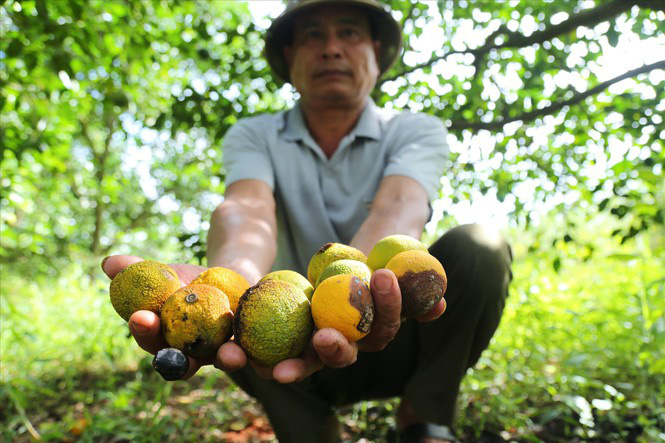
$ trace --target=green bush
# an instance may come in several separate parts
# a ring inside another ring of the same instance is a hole
[[[644,236],[622,245],[610,236],[592,238],[596,252],[589,256],[583,247],[547,238],[548,234],[534,230],[522,234],[515,244],[514,280],[501,324],[490,346],[465,379],[459,402],[458,432],[471,442],[487,433],[518,441],[623,440],[654,441],[662,437],[665,412],[659,400],[665,396],[665,345],[665,283],[662,257],[652,252]],[[270,428],[258,405],[218,371],[206,367],[191,382],[164,383],[151,367],[151,357],[136,346],[123,320],[115,313],[108,299],[108,279],[99,273],[91,282],[83,265],[60,270],[60,277],[35,279],[13,274],[11,266],[3,265],[1,303],[2,326],[0,333],[2,352],[0,399],[5,406],[2,412],[2,438],[8,440],[25,439],[33,431],[46,440],[60,440],[79,435],[90,441],[128,440],[133,441],[176,440],[184,434],[204,441],[224,438],[226,432],[253,432],[254,438],[271,439]],[[346,440],[364,439],[380,442],[391,425],[398,400],[362,402],[339,410]],[[594,227],[574,233],[580,239],[593,234]],[[551,245],[537,250],[527,247],[536,243]],[[555,267],[553,257],[560,258]]]

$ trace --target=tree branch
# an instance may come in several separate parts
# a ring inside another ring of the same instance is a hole
[[[142,210],[139,214],[134,217],[130,217],[130,221],[127,225],[123,226],[122,234],[133,231],[135,229],[145,226],[145,221],[149,219],[149,217],[153,215],[152,209],[153,201],[147,200],[142,206]],[[105,255],[109,253],[118,242],[121,234],[117,233],[110,244],[102,248],[99,255]]]
[[[409,67],[389,77],[385,77],[380,79],[377,83],[377,87],[386,82],[395,80],[402,77],[407,74],[426,68],[430,67],[437,62],[444,60],[450,56],[456,54],[464,54],[469,51],[452,51],[437,57],[432,58],[426,62]]]
[[[478,130],[484,129],[489,130],[501,129],[505,124],[517,121],[531,121],[540,116],[552,114],[566,106],[571,106],[577,104],[588,97],[599,93],[613,84],[626,79],[658,69],[665,69],[665,59],[651,64],[645,65],[641,67],[627,72],[623,74],[601,83],[586,91],[578,93],[569,99],[560,101],[544,108],[526,112],[517,116],[502,119],[490,122],[480,122],[458,121],[452,122],[449,128],[455,130],[465,129]]]
[[[101,190],[101,186],[106,174],[105,167],[106,161],[110,152],[110,146],[116,119],[115,115],[106,120],[106,126],[108,130],[101,152],[95,148],[95,144],[90,133],[87,121],[83,120],[80,121],[83,135],[90,145],[90,149],[96,164],[95,175]],[[95,197],[95,222],[90,251],[97,256],[100,252],[100,240],[104,222],[104,217],[105,205],[102,197],[99,191]]]
[[[656,10],[665,11],[665,3],[660,0],[635,0],[636,5],[642,8],[646,8]]]
[[[507,40],[499,44],[494,43],[495,39],[488,39],[484,45],[479,48],[467,51],[477,57],[482,57],[493,49],[520,48],[542,43],[563,34],[569,33],[581,26],[591,27],[608,20],[622,13],[631,9],[635,4],[635,2],[626,0],[614,0],[608,3],[602,4],[594,8],[583,10],[560,23],[552,25],[541,31],[536,31],[527,37],[520,33],[506,31]]]
[[[517,32],[510,32],[503,24],[488,37],[484,45],[477,48],[460,51],[453,51],[431,59],[426,62],[407,68],[390,77],[384,78],[377,82],[379,86],[385,82],[395,80],[405,75],[431,66],[437,62],[441,61],[454,54],[471,54],[475,56],[474,66],[479,65],[482,58],[490,51],[511,48],[520,48],[542,43],[563,34],[569,33],[581,26],[592,27],[624,12],[636,5],[654,7],[648,0],[614,0],[591,9],[583,10],[560,23],[552,25],[541,31],[536,31],[527,37]],[[504,35],[508,38],[499,45],[494,42],[500,35]]]

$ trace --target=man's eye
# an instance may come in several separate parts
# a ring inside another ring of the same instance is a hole
[[[304,35],[305,38],[309,39],[313,39],[318,38],[321,36],[321,32],[316,30],[310,30],[312,31],[307,31]]]

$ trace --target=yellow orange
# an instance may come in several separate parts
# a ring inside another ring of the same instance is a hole
[[[320,329],[329,327],[337,330],[345,336],[349,342],[358,341],[369,333],[374,316],[374,306],[370,289],[357,276],[349,274],[343,274],[330,277],[321,282],[315,290],[312,300],[312,314],[316,327]]]
[[[180,288],[181,284],[176,272],[168,265],[153,260],[146,260],[132,264],[124,269],[114,277],[110,284],[109,292],[112,305],[116,311],[124,320],[128,321],[131,315],[138,310],[149,310],[159,315],[162,306],[168,297]]]
[[[192,357],[201,358],[214,356],[221,345],[231,337],[233,325],[233,314],[230,308],[228,299],[222,291],[213,286],[198,284],[191,284],[182,288],[169,297],[164,304],[161,314],[162,331],[165,339],[169,345]]]
[[[329,243],[323,245],[312,257],[308,265],[307,273],[307,277],[312,285],[316,285],[320,275],[324,268],[331,263],[338,260],[347,259],[357,260],[366,263],[367,259],[363,252],[354,247],[340,243]]]
[[[203,272],[193,280],[190,284],[204,284],[213,286],[222,291],[228,298],[231,309],[234,313],[236,311],[239,299],[242,295],[250,286],[249,282],[241,275],[230,269],[222,267],[212,267]]]
[[[431,310],[441,299],[444,295],[447,287],[447,278],[444,268],[438,260],[427,252],[417,250],[403,251],[396,255],[386,264],[385,268],[390,270],[396,275],[402,297],[402,316],[407,318],[420,316]]]
[[[279,270],[268,273],[264,276],[260,281],[271,279],[283,280],[293,284],[301,289],[305,294],[310,302],[311,300],[314,288],[309,282],[306,278],[297,272],[290,270]]]

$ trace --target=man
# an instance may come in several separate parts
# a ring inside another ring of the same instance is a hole
[[[277,76],[292,84],[301,96],[297,106],[286,112],[243,119],[231,129],[224,139],[224,160],[228,173],[225,200],[212,214],[208,240],[208,265],[235,269],[253,284],[272,269],[293,269],[304,274],[310,257],[325,241],[343,242],[368,253],[376,241],[390,234],[407,234],[419,239],[431,212],[429,202],[435,198],[447,151],[444,126],[435,118],[420,114],[389,112],[377,108],[369,97],[379,75],[387,70],[399,54],[401,37],[399,25],[374,0],[310,0],[292,4],[272,25],[266,36],[266,55]],[[229,372],[232,379],[262,403],[280,441],[324,442],[340,439],[333,407],[365,399],[401,396],[401,403],[396,417],[400,441],[453,441],[450,431],[459,387],[466,369],[476,362],[498,325],[510,277],[510,249],[498,234],[476,225],[452,229],[430,247],[430,252],[442,262],[449,276],[446,314],[442,302],[418,319],[400,323],[401,296],[394,273],[378,269],[372,276],[371,289],[376,311],[371,333],[358,343],[349,343],[338,331],[328,328],[315,332],[309,349],[299,358],[289,359],[269,368],[254,365],[234,342],[222,345],[214,362],[191,361],[190,377],[205,362]],[[159,331],[159,317],[142,310],[130,317],[129,327],[140,346],[152,353],[166,346]],[[113,257],[102,264],[110,277],[138,257]],[[199,266],[173,265],[183,281],[188,283],[202,270]]]

